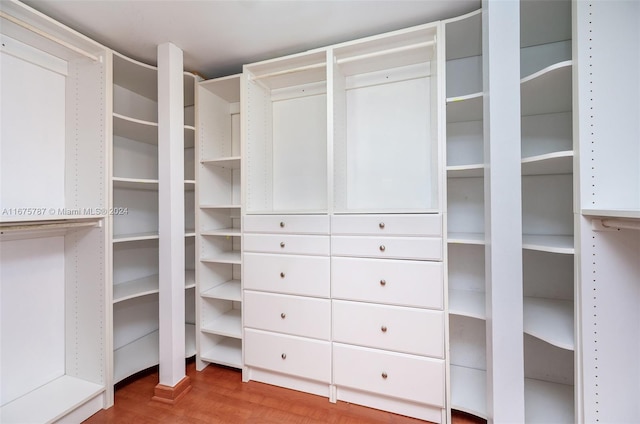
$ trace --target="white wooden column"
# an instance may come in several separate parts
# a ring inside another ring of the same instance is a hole
[[[185,257],[184,175],[183,54],[179,48],[169,42],[158,46],[158,162],[159,184],[159,354],[159,384],[156,388],[154,399],[172,403],[187,392],[190,387],[188,378],[185,374],[185,291],[184,287]]]
[[[521,171],[520,88],[520,6],[518,0],[483,0],[483,47],[484,123],[486,279],[487,395],[489,421],[497,423],[524,423],[523,314]]]

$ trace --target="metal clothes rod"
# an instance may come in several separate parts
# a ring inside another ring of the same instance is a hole
[[[608,228],[618,228],[623,229],[640,230],[640,221],[634,221],[615,219],[602,219],[601,222],[602,226]]]
[[[99,226],[100,222],[92,220],[90,221],[81,221],[67,222],[59,221],[47,222],[37,221],[33,223],[29,223],[21,222],[13,224],[1,224],[0,229],[1,233],[17,231],[27,231],[50,230],[64,229],[69,228],[88,227]]]
[[[407,51],[435,45],[435,41],[429,41],[425,42],[399,47],[383,50],[365,54],[339,59],[335,62],[340,65],[341,64],[372,58],[376,57],[395,53],[399,53]]]
[[[254,76],[250,79],[257,80],[278,76],[299,72],[307,70],[316,69],[326,67],[326,63],[322,62],[323,63],[319,63],[308,65],[302,66],[295,68],[288,69]]]
[[[67,42],[45,32],[4,12],[0,10],[0,17],[9,21],[40,36],[64,47],[80,55],[90,59],[96,62],[100,60],[99,57],[85,51]]]

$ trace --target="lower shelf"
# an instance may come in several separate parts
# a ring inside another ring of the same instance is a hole
[[[238,368],[242,368],[242,340],[231,338],[224,338],[211,349],[201,355],[201,360],[212,363]]]
[[[14,423],[53,422],[65,416],[105,391],[105,386],[66,375],[64,375],[5,405],[0,408],[0,421],[5,424]]]
[[[525,378],[525,419],[526,423],[538,423],[542,424],[555,423],[574,423],[574,387],[569,385],[554,383],[538,380]]]
[[[461,366],[451,365],[450,368],[451,394],[451,407],[454,409],[487,419],[488,419],[486,404],[486,371]]]

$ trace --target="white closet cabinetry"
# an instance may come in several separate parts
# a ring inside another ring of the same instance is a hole
[[[209,362],[238,368],[242,368],[242,328],[241,305],[242,298],[241,241],[241,169],[240,100],[240,75],[199,82],[197,89],[197,124],[196,175],[197,184],[196,249],[197,264],[196,286],[197,367],[202,370]]]
[[[525,418],[527,422],[574,422],[574,367],[576,346],[574,335],[574,234],[572,100],[571,1],[556,2],[521,2],[521,114],[523,265],[523,278],[525,405]],[[540,21],[554,23],[553,30],[541,27]]]
[[[17,2],[2,2],[1,47],[0,51],[2,100],[0,218],[0,344],[2,348],[0,367],[0,422],[8,423],[68,421],[79,422],[113,403],[110,369],[109,300],[107,252],[109,224],[106,218],[108,202],[107,128],[108,54],[104,47]]]

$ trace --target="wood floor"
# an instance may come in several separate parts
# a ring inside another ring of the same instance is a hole
[[[192,362],[187,365],[187,374],[191,380],[192,389],[185,397],[172,406],[151,400],[155,386],[158,382],[158,373],[154,370],[118,387],[115,394],[115,405],[110,409],[100,411],[84,422],[88,424],[118,423],[153,424],[159,423],[176,424],[283,424],[287,423],[318,424],[426,424],[422,421],[343,402],[332,404],[325,398],[256,382],[242,383],[240,371],[210,365],[201,372],[195,371],[195,364]],[[487,422],[477,418],[455,413],[452,420],[453,424],[472,424]]]

